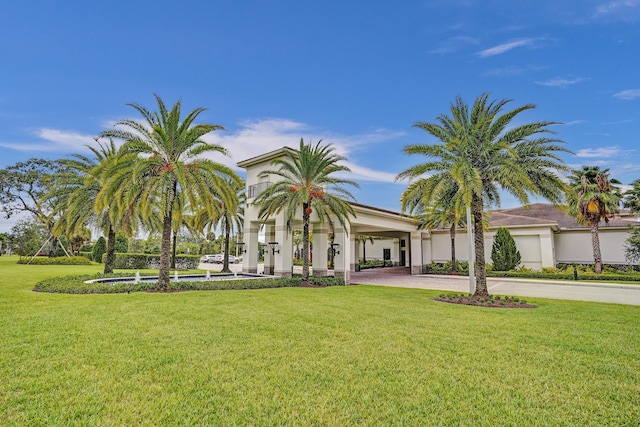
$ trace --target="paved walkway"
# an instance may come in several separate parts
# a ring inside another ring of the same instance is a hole
[[[628,285],[604,283],[596,283],[557,281],[538,281],[531,279],[487,278],[488,291],[492,294],[544,298],[614,303],[640,306],[640,285]],[[370,269],[350,274],[352,284],[366,284],[375,285],[452,291],[469,293],[469,282],[468,277],[437,275],[410,275],[407,268]]]

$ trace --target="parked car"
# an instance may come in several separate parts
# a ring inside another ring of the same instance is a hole
[[[213,261],[215,263],[222,264],[224,261],[224,254],[219,254],[214,256]],[[232,255],[229,255],[229,263],[232,264],[237,264],[242,260],[238,257],[236,257]]]
[[[200,260],[201,263],[214,263],[215,261],[215,257],[217,257],[217,255],[210,254],[208,255],[204,255]]]

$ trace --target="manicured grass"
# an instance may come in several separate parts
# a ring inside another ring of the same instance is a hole
[[[289,288],[249,291],[209,291],[162,294],[73,295],[32,293],[34,282],[49,276],[95,273],[100,266],[19,266],[0,256],[0,419],[3,425],[400,425],[637,425],[640,418],[640,307],[526,298],[538,309],[489,309],[433,302],[440,291],[361,286],[318,288]]]

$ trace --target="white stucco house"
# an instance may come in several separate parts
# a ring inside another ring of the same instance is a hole
[[[356,271],[362,248],[357,236],[373,236],[375,241],[366,243],[366,254],[368,259],[386,259],[396,266],[405,266],[414,274],[421,274],[424,265],[434,262],[445,262],[451,259],[451,243],[448,229],[418,230],[415,220],[406,215],[352,202],[357,217],[351,219],[349,230],[344,230],[335,220],[334,239],[335,261],[334,274],[343,277],[348,284],[351,272]],[[582,226],[552,205],[540,203],[518,208],[494,211],[490,218],[490,229],[485,234],[485,257],[489,263],[494,234],[499,227],[505,227],[509,229],[522,256],[522,264],[537,271],[544,267],[554,267],[558,263],[593,263],[589,227]],[[286,152],[295,153],[295,149],[285,147],[239,162],[238,166],[246,169],[246,184],[247,206],[244,213],[244,243],[243,272],[258,273],[258,261],[259,233],[263,230],[265,237],[265,248],[264,273],[285,277],[291,276],[293,269],[293,255],[294,249],[292,231],[287,227],[284,213],[264,219],[258,217],[259,207],[253,204],[255,197],[278,178],[274,176],[259,177],[260,172],[273,168],[272,161],[277,158],[284,157]],[[600,227],[600,239],[604,263],[625,264],[624,243],[635,220],[627,215],[613,219]],[[329,224],[320,222],[318,217],[312,214],[313,246],[312,269],[314,276],[324,276],[328,274]],[[458,230],[456,237],[456,258],[462,261],[468,260],[466,230]],[[301,214],[298,220],[293,229],[302,229]]]

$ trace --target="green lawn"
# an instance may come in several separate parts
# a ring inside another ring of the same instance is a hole
[[[526,298],[539,309],[491,309],[445,304],[430,300],[441,292],[367,286],[316,288],[291,288],[251,291],[210,291],[163,294],[71,295],[35,293],[30,290],[38,279],[51,276],[99,272],[100,266],[38,266],[14,265],[15,258],[0,257],[0,424],[12,426],[75,425],[125,426],[144,425],[569,425],[637,425],[640,420],[640,307]]]

